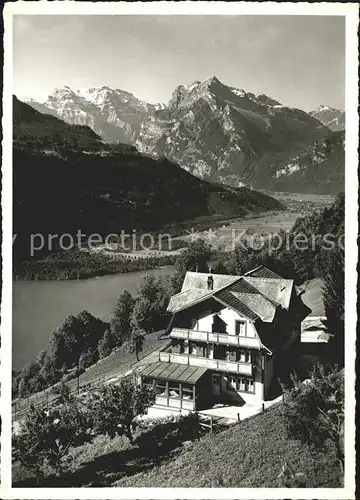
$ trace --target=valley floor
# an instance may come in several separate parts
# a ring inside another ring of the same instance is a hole
[[[249,242],[254,241],[254,249],[258,243],[256,238],[266,242],[270,235],[290,230],[298,218],[329,205],[333,202],[334,197],[330,195],[313,195],[298,193],[266,193],[277,199],[286,206],[286,210],[250,213],[242,217],[238,217],[223,219],[219,216],[202,217],[173,226],[166,226],[162,231],[165,248],[159,246],[158,242],[151,248],[144,249],[134,248],[127,252],[119,251],[112,245],[108,246],[100,245],[89,251],[72,250],[53,253],[48,256],[37,259],[18,261],[14,258],[14,279],[36,280],[71,279],[82,279],[118,273],[122,273],[150,269],[173,264],[177,256],[181,251],[192,239],[199,238],[205,239],[216,249],[224,251],[232,251],[239,238],[244,235]],[[171,234],[171,242],[169,247],[165,235]]]

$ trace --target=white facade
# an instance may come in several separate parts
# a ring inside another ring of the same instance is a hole
[[[215,368],[209,360],[215,360],[214,353],[216,346],[222,345],[225,349],[237,347],[239,362],[248,365],[249,370],[239,369],[238,373],[232,368],[226,369],[226,363],[230,367],[230,363],[225,361],[219,361],[216,371],[212,371],[212,395],[217,396],[224,395],[240,404],[246,403],[255,404],[264,401],[266,380],[267,376],[272,377],[272,362],[261,348],[262,345],[253,322],[227,307],[216,313],[206,310],[191,320],[191,329],[174,327],[170,335],[171,338],[183,340],[184,344],[183,354],[169,354],[169,361],[184,363],[202,367],[207,366],[211,369]],[[189,348],[191,342],[197,343],[198,341],[207,343],[206,358],[194,356]],[[218,333],[216,326],[216,321],[224,328]],[[161,359],[165,359],[164,355]]]
[[[241,322],[245,325],[241,330],[239,336],[252,338],[258,340],[258,348],[260,348],[260,341],[254,325],[251,321],[246,318],[241,316],[236,312],[229,308],[223,308],[220,312],[212,314],[209,311],[204,313],[198,318],[194,318],[192,321],[192,329],[205,332],[212,332],[214,317],[217,316],[226,324],[226,333],[230,335],[237,335],[236,330],[236,320]]]

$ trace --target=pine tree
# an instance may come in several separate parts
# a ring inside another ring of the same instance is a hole
[[[110,327],[116,346],[121,346],[125,341],[129,339],[131,332],[131,316],[134,306],[134,300],[130,293],[126,289],[119,296],[117,300],[116,305],[112,314],[110,321]]]

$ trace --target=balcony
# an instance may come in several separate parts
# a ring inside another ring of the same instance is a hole
[[[248,337],[218,333],[208,332],[189,329],[179,328],[176,327],[171,330],[170,337],[173,338],[211,343],[223,344],[240,347],[260,349],[260,343],[258,338],[252,337]]]
[[[243,362],[235,362],[223,360],[206,358],[184,354],[180,354],[163,351],[159,353],[159,360],[161,361],[208,368],[214,370],[223,371],[245,375],[252,376],[253,374],[252,364]]]

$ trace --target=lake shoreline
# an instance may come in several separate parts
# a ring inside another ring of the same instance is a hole
[[[74,251],[64,252],[51,254],[42,259],[18,261],[14,264],[13,275],[13,281],[76,281],[103,277],[107,276],[152,270],[174,265],[177,255],[147,256],[136,256],[129,258],[118,258],[100,253],[89,253]]]
[[[18,371],[28,362],[36,358],[39,352],[47,347],[50,336],[60,323],[69,315],[76,315],[81,311],[85,309],[93,315],[106,321],[113,310],[118,296],[125,290],[135,296],[142,279],[147,274],[157,277],[172,275],[176,269],[172,265],[152,269],[108,275],[79,280],[13,280],[13,369]]]

